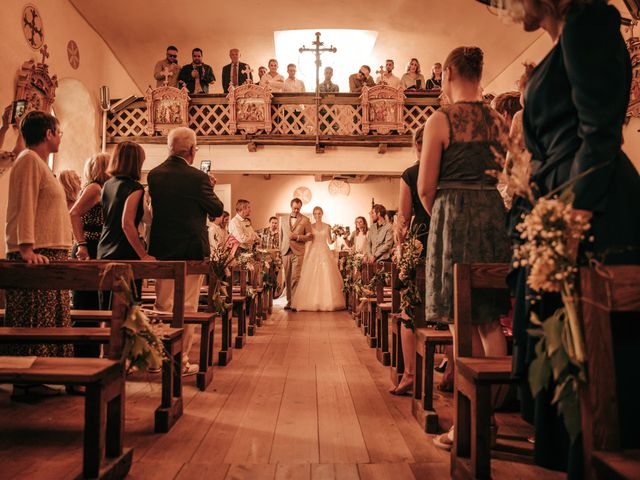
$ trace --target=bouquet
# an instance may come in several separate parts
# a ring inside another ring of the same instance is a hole
[[[333,226],[331,230],[332,234],[338,237],[343,237],[346,233],[347,235],[347,230],[341,225],[337,224]]]

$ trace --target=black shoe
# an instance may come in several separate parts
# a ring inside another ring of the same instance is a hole
[[[444,373],[446,369],[447,365],[447,361],[445,360],[441,365],[434,368],[435,371],[439,373]]]
[[[291,306],[290,305],[286,305],[284,308],[284,310],[291,310]]]

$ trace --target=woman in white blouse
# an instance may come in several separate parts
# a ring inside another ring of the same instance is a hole
[[[349,238],[345,238],[345,242],[354,253],[365,254],[368,252],[368,240],[369,238],[367,221],[364,217],[360,216],[356,218],[355,223],[356,228]]]
[[[424,90],[426,85],[425,81],[425,77],[420,73],[420,66],[419,62],[416,58],[412,58],[409,63],[407,68],[407,72],[402,76],[401,81],[402,87],[406,90]]]
[[[270,59],[268,64],[269,70],[260,80],[260,85],[264,87],[269,87],[272,92],[284,92],[284,77],[277,72],[278,67],[278,63],[276,59]]]

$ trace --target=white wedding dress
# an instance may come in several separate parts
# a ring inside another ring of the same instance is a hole
[[[333,253],[329,248],[328,244],[330,240],[330,226],[323,223],[320,228],[316,229],[316,224],[311,225],[314,236],[313,240],[307,244],[300,278],[291,304],[292,308],[301,311],[330,311],[341,310],[345,308],[345,301],[343,291],[343,281],[337,265],[337,261]]]

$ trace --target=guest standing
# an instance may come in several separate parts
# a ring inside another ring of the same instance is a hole
[[[278,67],[278,63],[276,59],[270,59],[268,63],[269,71],[262,77],[260,81],[260,85],[264,87],[268,87],[273,92],[284,92],[284,84],[285,80],[284,77],[277,72]]]
[[[255,244],[259,241],[259,237],[253,229],[249,218],[251,213],[251,205],[249,201],[240,198],[236,203],[236,215],[229,221],[229,237],[228,241],[237,249],[246,251],[252,249]]]
[[[406,73],[402,76],[401,81],[401,87],[405,90],[414,90],[412,91],[420,90],[424,90],[426,85],[424,76],[420,72],[420,66],[419,62],[416,58],[412,58],[408,64]]]
[[[393,59],[387,59],[385,65],[385,70],[377,79],[376,84],[382,84],[387,85],[397,89],[402,88],[401,80],[393,74],[393,70],[395,65]]]
[[[496,180],[487,174],[487,170],[499,168],[491,148],[503,149],[498,140],[507,133],[507,127],[500,115],[484,103],[480,95],[480,84],[483,66],[483,53],[478,47],[458,47],[451,52],[444,63],[443,90],[451,104],[439,110],[426,121],[418,177],[418,191],[422,204],[431,217],[427,246],[425,310],[426,320],[448,323],[453,334],[453,271],[455,263],[508,262],[510,258],[509,241],[504,231],[505,213],[501,198],[495,186]],[[472,341],[474,350],[480,355],[493,356],[506,355],[506,342],[500,327],[499,318],[508,308],[508,298],[502,298],[491,291],[474,296],[473,306],[474,334]],[[435,445],[449,449],[453,441],[453,431],[435,438]]]
[[[77,173],[73,170],[61,170],[58,176],[60,182],[63,187],[65,194],[67,205],[69,211],[74,204],[77,198],[81,188],[81,182],[80,178]]]
[[[21,123],[21,132],[27,147],[17,157],[10,172],[6,227],[6,248],[8,260],[38,264],[67,260],[71,242],[71,228],[64,190],[48,167],[47,160],[50,154],[58,152],[62,134],[58,120],[51,115],[40,111],[31,111],[25,115]],[[5,327],[67,327],[71,325],[69,292],[54,290],[6,290],[6,304]],[[62,356],[71,356],[73,350],[71,345],[16,345],[3,345],[2,350],[10,355]]]
[[[333,67],[326,67],[324,70],[324,81],[319,84],[319,93],[339,93],[339,85],[332,83],[333,71]]]
[[[239,49],[233,47],[229,52],[231,63],[224,66],[222,72],[223,93],[228,93],[229,88],[232,84],[235,87],[249,83],[253,83],[253,79],[250,67],[245,63],[239,61],[240,55]]]
[[[545,30],[554,42],[552,49],[532,72],[525,94],[523,121],[525,143],[532,155],[532,181],[542,196],[570,181],[574,196],[573,207],[576,214],[590,219],[593,242],[581,245],[581,253],[589,252],[607,264],[640,264],[640,180],[638,173],[622,150],[622,129],[630,96],[631,66],[628,52],[620,30],[620,15],[616,9],[599,0],[586,1],[534,0],[517,3],[525,17],[520,19],[526,31]],[[549,468],[567,470],[570,478],[584,478],[580,438],[571,445],[562,421],[551,401],[555,385],[551,384],[531,402],[522,404],[524,417],[535,422],[536,434],[534,457],[536,463]],[[527,334],[532,309],[542,319],[548,318],[561,304],[560,295],[546,294],[533,306],[527,301],[526,270],[520,269],[511,278],[516,295],[513,330],[515,345],[514,374],[521,378],[522,393],[526,395],[528,366],[535,356],[536,339]],[[637,338],[627,336],[623,345],[616,345],[615,372],[620,418],[622,445],[638,448],[639,416],[637,412]],[[531,208],[521,199],[515,199],[511,217],[513,226],[521,214]]]
[[[297,68],[295,64],[289,64],[287,67],[288,78],[285,79],[284,84],[284,92],[290,92],[294,93],[301,92],[305,92],[305,85],[303,81],[296,78]]]
[[[178,64],[178,49],[172,45],[166,48],[166,58],[157,62],[154,68],[154,77],[156,81],[156,88],[166,85],[173,87],[178,87],[178,78],[180,71],[180,67]]]
[[[85,163],[83,175],[84,179],[84,186],[76,202],[70,210],[71,223],[75,240],[71,254],[72,258],[84,261],[97,258],[98,243],[100,239],[104,222],[101,201],[102,187],[109,178],[107,171],[111,155],[104,153],[99,153],[89,158]],[[98,291],[73,291],[72,296],[74,309],[85,310],[96,310],[100,308]],[[97,357],[100,350],[98,345],[77,345],[75,351],[76,356],[87,357]],[[98,327],[100,322],[92,323],[82,322],[77,326]]]
[[[369,228],[365,217],[360,216],[355,219],[355,229],[349,237],[345,237],[345,242],[352,251],[357,254],[365,254],[368,252],[369,236]]]
[[[394,241],[392,225],[387,219],[387,210],[383,205],[377,204],[372,207],[370,214],[371,222],[371,227],[369,231],[369,237],[368,250],[366,260],[371,263],[383,261],[391,259]]]
[[[426,90],[437,90],[441,89],[442,85],[442,63],[435,63],[432,67],[432,76],[427,80],[426,85]]]
[[[215,177],[192,167],[197,151],[197,144],[195,132],[189,128],[181,127],[170,131],[167,139],[170,155],[163,163],[149,172],[148,182],[153,214],[149,250],[158,260],[202,260],[210,256],[210,248],[206,224],[207,216],[218,217],[223,211],[223,205],[214,192]],[[188,275],[185,284],[185,313],[197,312],[201,285],[203,280],[203,275]],[[156,279],[156,309],[169,312],[173,310],[173,299],[174,289],[173,280]],[[185,325],[183,341],[183,375],[192,375],[198,372],[198,365],[189,363],[189,354],[193,343],[194,325]]]
[[[399,229],[401,233],[397,240],[400,246],[404,243],[405,239],[402,233],[409,229],[415,233],[423,246],[421,257],[425,259],[430,218],[420,200],[418,193],[417,185],[419,170],[419,161],[422,149],[424,126],[417,128],[413,135],[413,143],[418,160],[414,165],[406,169],[401,176],[399,202],[399,222],[402,222]],[[413,387],[415,370],[415,344],[414,331],[408,328],[402,322],[401,327],[401,339],[405,369],[401,382],[389,392],[395,395],[403,395]]]
[[[216,79],[211,66],[202,62],[203,52],[199,47],[192,50],[192,63],[182,67],[179,74],[178,87],[186,86],[190,94],[205,94],[209,93],[209,88],[210,84],[214,83]]]
[[[371,76],[371,68],[367,65],[362,65],[357,73],[353,74],[349,76],[349,81],[350,93],[361,93],[363,86],[371,87],[375,85],[375,81]]]

